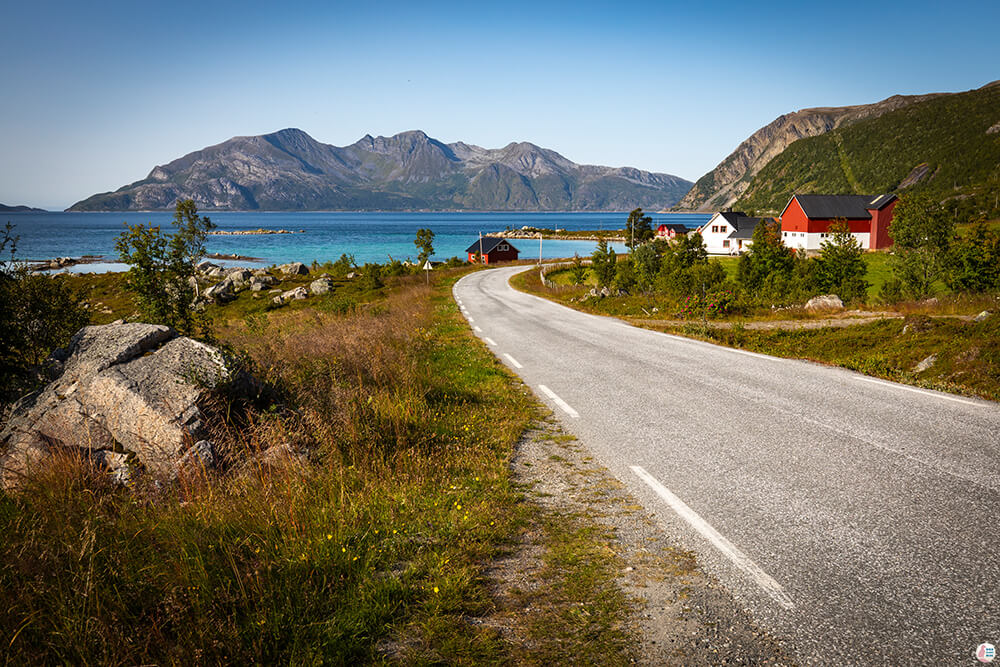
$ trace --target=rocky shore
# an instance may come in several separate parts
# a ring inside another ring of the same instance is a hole
[[[536,239],[540,237],[544,240],[571,240],[598,241],[602,239],[614,242],[624,242],[624,237],[619,230],[599,231],[593,230],[573,231],[530,228],[524,228],[517,230],[509,230],[485,233],[484,237],[490,237],[510,239]]]
[[[270,229],[259,228],[250,230],[216,230],[207,232],[210,235],[231,236],[254,235],[292,234],[299,233],[305,233],[305,230],[294,231],[283,229],[274,230]]]

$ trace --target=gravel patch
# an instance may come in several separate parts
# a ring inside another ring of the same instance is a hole
[[[550,415],[523,436],[510,466],[515,480],[522,487],[533,518],[509,553],[494,562],[487,572],[497,604],[497,612],[477,621],[497,629],[506,641],[516,644],[527,640],[523,631],[534,609],[522,605],[523,593],[541,586],[542,559],[545,549],[544,516],[571,516],[594,522],[619,564],[617,583],[633,603],[631,617],[624,620],[635,639],[634,662],[646,665],[795,665],[783,641],[761,630],[725,589],[701,569],[694,554],[681,548],[607,470],[593,462],[584,444],[565,432]]]

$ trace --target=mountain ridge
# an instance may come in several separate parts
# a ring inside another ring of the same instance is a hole
[[[967,92],[939,95],[839,127],[827,133],[795,141],[756,174],[735,205],[740,208],[766,214],[780,211],[795,193],[851,194],[920,192],[941,203],[957,220],[1000,217],[1000,86],[994,83]]]
[[[917,95],[894,95],[875,103],[837,107],[820,107],[808,108],[782,115],[752,134],[711,171],[699,178],[673,210],[711,211],[729,208],[740,199],[749,187],[752,180],[766,165],[792,144],[800,139],[818,136],[869,118],[877,117],[907,106],[939,97],[961,93],[929,93]]]
[[[691,186],[691,182],[676,176],[624,167],[578,165],[552,150],[527,142],[512,142],[500,149],[488,149],[462,142],[446,144],[417,129],[387,137],[367,135],[343,148],[320,142],[298,128],[287,128],[267,134],[234,137],[154,167],[145,178],[110,192],[96,194],[72,205],[68,210],[167,210],[179,199],[192,198],[201,210],[388,210],[617,211],[635,208],[661,209],[674,205]]]

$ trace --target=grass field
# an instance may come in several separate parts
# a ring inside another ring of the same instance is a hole
[[[287,309],[268,311],[249,298],[215,312],[216,338],[246,356],[253,371],[272,388],[264,405],[218,405],[225,418],[215,435],[230,451],[251,454],[275,447],[304,452],[308,458],[257,464],[164,487],[140,485],[128,490],[112,486],[105,476],[70,458],[40,473],[20,491],[0,494],[0,640],[5,664],[203,664],[506,663],[516,653],[523,662],[545,662],[529,645],[513,651],[494,629],[471,621],[493,608],[483,570],[536,515],[511,481],[508,465],[515,442],[538,414],[535,400],[472,335],[450,296],[453,271],[426,288],[420,278],[391,279],[386,287],[367,292],[358,286]],[[621,599],[611,609],[604,591],[613,583],[613,567],[589,565],[585,554],[596,547],[585,538],[537,528],[541,548],[555,554],[559,577],[573,578],[576,588],[557,592],[568,610],[606,619],[586,634],[568,623],[551,630],[565,649],[627,663],[618,631],[602,634],[601,628],[621,623],[627,612]],[[84,280],[95,296],[115,279],[107,275]],[[353,305],[346,309],[324,307],[338,298]]]

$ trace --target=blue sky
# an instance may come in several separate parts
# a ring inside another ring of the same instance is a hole
[[[781,114],[802,108],[874,102],[894,94],[968,90],[1000,78],[1000,2],[843,2],[824,8],[815,3],[667,2],[348,3],[324,2],[31,2],[0,0],[4,39],[0,71],[0,202],[57,208],[144,177],[153,166],[231,137],[298,127],[324,142],[345,146],[363,136],[421,129],[443,142],[464,141],[495,149],[512,141],[531,141],[581,163],[639,167],[695,179],[716,165],[746,137]]]

